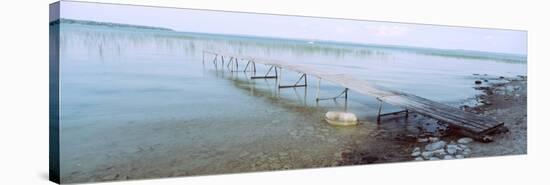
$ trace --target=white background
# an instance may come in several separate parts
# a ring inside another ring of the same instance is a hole
[[[224,1],[216,0],[165,0],[161,1],[145,0],[96,0],[96,2],[111,2],[192,8],[328,17],[449,25],[528,30],[529,51],[528,56],[528,134],[528,155],[446,161],[411,163],[401,163],[347,167],[255,173],[118,182],[122,184],[279,184],[283,183],[294,184],[398,184],[521,184],[537,182],[548,184],[549,159],[550,123],[547,118],[549,88],[547,80],[549,76],[550,35],[549,6],[542,1],[465,0],[455,1],[429,0],[400,1],[394,0],[358,1],[344,0],[313,1],[297,0],[228,0]],[[47,181],[48,171],[48,5],[53,0],[21,1],[12,0],[3,2],[0,12],[0,76],[0,148],[0,184],[53,184]]]

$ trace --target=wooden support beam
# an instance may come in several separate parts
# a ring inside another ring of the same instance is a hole
[[[302,84],[300,85],[280,85],[279,88],[288,88],[301,87],[305,87],[308,85]]]
[[[334,97],[323,98],[319,98],[317,94],[316,101],[326,100],[329,100],[334,99],[332,100],[339,98],[343,98],[347,100],[348,94],[348,88],[345,88],[341,93]]]
[[[306,87],[307,85],[307,75],[304,73],[302,73],[299,78],[294,85],[280,85],[280,84],[279,82],[278,88],[287,88],[302,87]],[[299,84],[303,79],[304,81],[304,83],[303,84]]]
[[[408,118],[408,110],[402,110],[400,111],[392,112],[380,114],[380,117],[391,115],[396,115],[400,113],[406,113],[406,114]]]
[[[278,78],[277,70],[275,66],[270,66],[270,67],[264,76],[251,76],[251,79],[267,79]],[[269,76],[269,75],[274,68],[275,68],[275,75],[273,76]],[[254,63],[254,73],[256,72],[256,68]]]

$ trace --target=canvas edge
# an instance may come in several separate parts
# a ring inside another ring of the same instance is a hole
[[[60,159],[59,126],[59,50],[59,42],[60,26],[59,22],[60,14],[60,2],[56,2],[49,5],[49,77],[49,180],[56,183],[60,184]]]

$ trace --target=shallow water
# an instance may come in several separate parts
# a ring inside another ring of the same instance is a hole
[[[408,92],[455,106],[479,93],[473,87],[474,73],[495,76],[507,76],[526,75],[526,63],[503,60],[428,54],[405,48],[394,48],[296,41],[192,34],[167,31],[71,24],[62,24],[60,45],[61,173],[63,182],[74,182],[239,172],[263,170],[331,166],[339,159],[338,152],[348,150],[355,145],[367,145],[374,147],[381,143],[373,137],[382,130],[372,120],[378,105],[374,99],[350,91],[347,108],[342,100],[315,102],[315,87],[277,90],[275,80],[249,80],[247,74],[215,69],[209,57],[202,62],[202,49],[209,49],[313,65],[324,70],[339,71],[381,86]],[[340,128],[328,126],[322,118],[327,110],[345,110],[356,113],[362,124],[353,128]],[[321,96],[333,96],[342,91],[341,87],[322,82]],[[294,83],[298,74],[285,71],[282,84]],[[384,131],[401,132],[409,128],[401,124],[382,127]],[[385,111],[398,110],[393,106],[384,105]],[[259,75],[268,69],[257,65]],[[315,78],[309,78],[308,84],[318,84]],[[105,177],[115,173],[116,177]]]

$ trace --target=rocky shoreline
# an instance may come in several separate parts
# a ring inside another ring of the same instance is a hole
[[[379,163],[410,161],[441,160],[461,159],[463,158],[527,154],[527,76],[519,76],[511,78],[501,77],[491,77],[487,75],[474,74],[474,88],[483,92],[472,99],[470,104],[464,103],[460,108],[468,112],[488,116],[492,118],[505,123],[506,129],[502,129],[492,135],[493,141],[488,143],[480,142],[468,137],[465,137],[455,130],[449,128],[446,124],[430,119],[421,119],[415,120],[417,126],[421,131],[423,125],[435,124],[435,129],[430,132],[419,132],[416,134],[395,134],[390,137],[386,136],[379,139],[393,139],[393,144],[402,146],[402,150],[393,151],[391,155],[374,153],[365,149],[358,149],[342,154],[342,159],[338,164],[345,165]]]
[[[414,160],[417,161],[429,160],[452,159],[462,159],[471,154],[471,149],[467,144],[472,143],[473,139],[466,137],[458,139],[455,143],[455,141],[451,141],[448,143],[438,138],[429,138],[430,143],[425,145],[424,150],[419,147],[415,147],[412,152],[411,157],[415,157]]]

